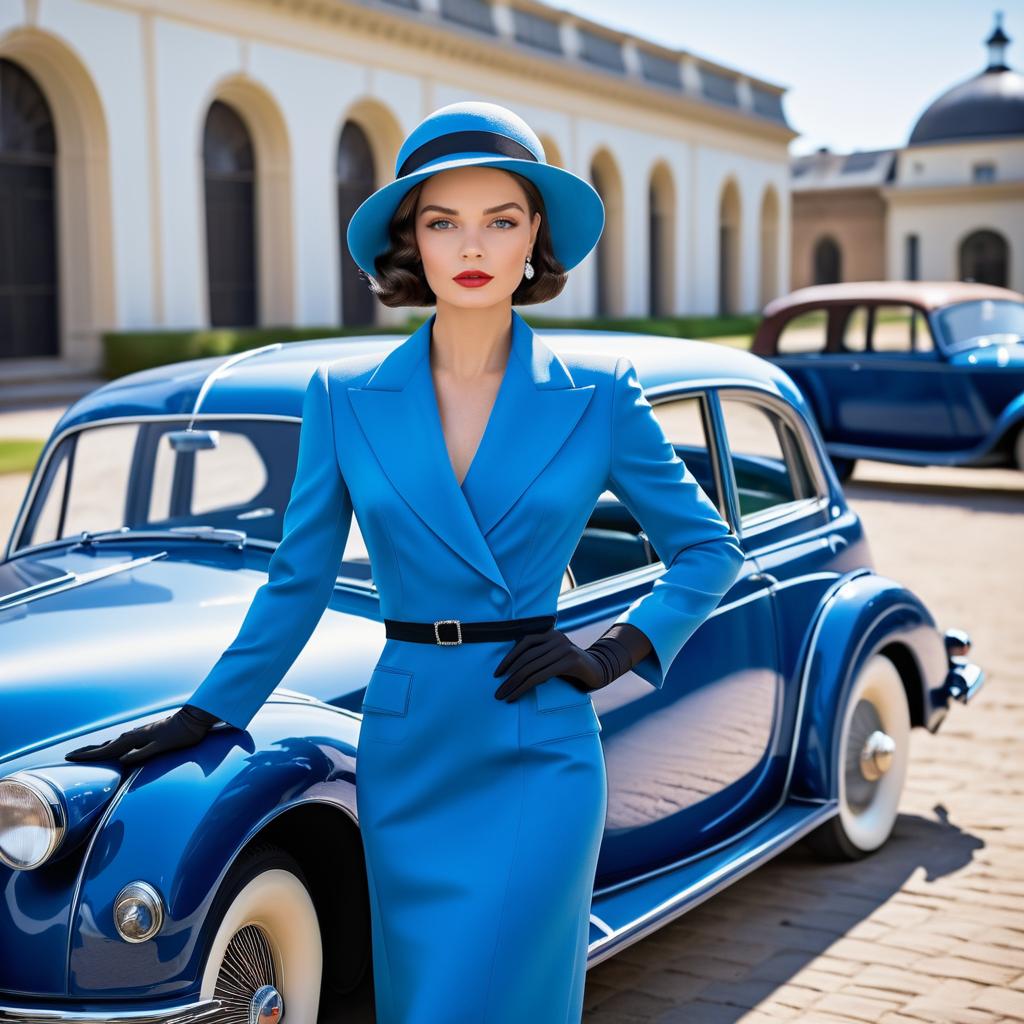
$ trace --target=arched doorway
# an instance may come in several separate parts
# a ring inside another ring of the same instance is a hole
[[[33,77],[14,61],[0,57],[0,359],[59,355],[59,336],[55,178],[57,153],[56,134],[49,104]]]
[[[234,108],[220,100],[214,100],[206,114],[203,139],[207,262],[210,326],[251,326],[257,323],[258,299],[256,268],[257,227],[256,212],[256,161],[251,135],[245,123]]]
[[[735,182],[731,179],[721,192],[719,218],[718,314],[725,315],[737,313],[739,304],[739,277],[741,210],[739,192]]]
[[[342,319],[343,325],[365,325],[374,323],[375,299],[349,252],[347,241],[347,227],[356,209],[374,191],[376,179],[375,163],[369,139],[361,126],[351,119],[344,123],[338,146],[337,170],[338,233],[340,240]]]
[[[660,163],[650,176],[648,200],[649,218],[648,243],[648,315],[653,316],[670,316],[674,309],[675,249],[675,190],[671,175],[665,164]]]
[[[837,283],[842,280],[841,251],[837,242],[831,236],[826,236],[819,239],[815,245],[813,255],[813,278],[814,284],[826,284]]]
[[[998,232],[988,229],[973,231],[961,243],[959,251],[959,280],[970,281],[1007,287],[1009,278],[1009,247],[1006,238]]]
[[[762,199],[760,215],[760,276],[759,303],[762,308],[772,299],[776,297],[779,291],[778,272],[779,200],[774,187],[768,187],[765,191]]]

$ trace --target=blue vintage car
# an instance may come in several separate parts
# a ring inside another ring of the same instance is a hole
[[[996,286],[968,282],[864,281],[805,287],[771,301],[765,308],[750,350],[782,367],[804,391],[840,480],[849,478],[858,457],[906,464],[984,467],[1024,467],[1024,294]]]
[[[362,693],[384,640],[374,576],[355,520],[330,604],[311,640],[245,731],[218,725],[200,745],[137,765],[65,762],[65,753],[165,715],[182,704],[235,635],[278,541],[295,468],[303,391],[317,365],[353,354],[383,354],[405,336],[376,336],[285,344],[136,373],[108,383],[72,405],[57,424],[35,468],[0,565],[0,891],[0,1021],[276,1021],[286,1008],[289,1024],[313,1024],[319,1013],[356,1021],[370,982],[368,908],[355,793]],[[594,965],[677,917],[801,838],[826,857],[857,858],[881,847],[893,829],[906,769],[911,727],[937,731],[953,700],[969,701],[984,679],[962,630],[940,630],[922,601],[901,583],[876,573],[861,522],[846,502],[804,399],[785,372],[751,353],[709,343],[628,334],[548,330],[542,336],[557,351],[628,352],[671,442],[743,542],[747,560],[733,587],[689,641],[661,690],[631,672],[595,695],[610,782],[607,823],[593,900],[589,962]],[[558,625],[585,646],[657,579],[665,566],[627,507],[605,491],[566,569],[558,606]]]

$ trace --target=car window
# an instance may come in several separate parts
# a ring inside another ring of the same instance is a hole
[[[877,305],[874,310],[874,321],[871,333],[871,347],[874,352],[883,353],[907,353],[933,350],[934,346],[927,320],[923,312],[914,306],[893,303]]]
[[[826,346],[828,315],[828,310],[813,310],[795,316],[785,324],[778,335],[777,348],[778,354],[789,354],[823,352]]]
[[[955,350],[1001,343],[1012,343],[1024,338],[1024,302],[1009,300],[994,300],[986,299],[959,302],[945,307],[937,313],[940,332],[944,332],[946,344]]]
[[[568,566],[576,586],[602,580],[658,562],[660,557],[629,508],[612,490],[606,490],[600,495]],[[652,402],[652,407],[669,441],[703,490],[721,511],[720,490],[716,482],[709,451],[708,413],[704,393],[694,393]]]
[[[867,351],[867,341],[869,318],[868,308],[862,304],[845,311],[845,317],[842,321],[840,340],[840,347],[841,351],[861,353]]]
[[[657,400],[652,405],[655,415],[667,437],[701,487],[719,510],[723,511],[718,486],[714,476],[708,441],[707,415],[703,393]]]
[[[818,485],[810,470],[807,453],[797,433],[781,414],[773,409],[763,400],[735,391],[722,390],[720,396],[732,470],[735,478],[742,525],[789,511],[797,504],[818,496]]]
[[[188,420],[175,418],[87,427],[64,436],[44,468],[18,541],[19,547],[53,541],[88,531],[114,530],[124,527],[142,530],[197,526],[243,530],[249,538],[279,543],[284,515],[294,478],[300,422],[289,420],[199,419],[195,427],[218,432],[217,447],[178,452],[171,448],[168,432],[184,429]],[[360,580],[371,580],[369,557],[354,515],[338,575]]]

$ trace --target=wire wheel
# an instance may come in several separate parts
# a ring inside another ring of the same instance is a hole
[[[276,1024],[287,1016],[287,1024],[316,1024],[321,990],[323,954],[319,919],[302,870],[290,853],[265,843],[244,854],[232,868],[217,898],[217,910],[211,913],[211,927],[216,929],[209,948],[200,988],[202,999],[217,998],[223,1005],[223,1024]]]
[[[254,998],[260,993],[265,1000],[270,998],[269,988],[276,992],[276,974],[272,949],[266,933],[258,925],[248,924],[233,935],[225,951],[218,975],[214,994],[224,1005],[223,1024],[250,1024]],[[264,1006],[258,1018],[280,1019],[280,1012],[275,1013],[273,1006]]]

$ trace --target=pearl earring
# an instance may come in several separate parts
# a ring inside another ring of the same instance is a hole
[[[535,271],[530,261],[530,256],[528,255],[526,259],[524,274],[527,280],[531,280],[534,276]]]

